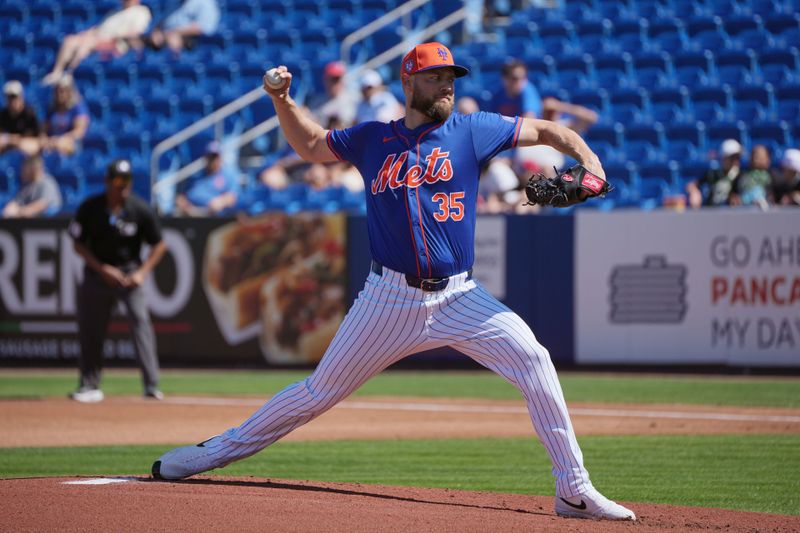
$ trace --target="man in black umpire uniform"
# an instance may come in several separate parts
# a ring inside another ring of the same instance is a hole
[[[84,278],[78,292],[78,317],[81,352],[79,363],[80,373],[79,389],[69,396],[75,400],[88,403],[103,401],[104,395],[100,389],[103,349],[108,323],[114,306],[119,300],[124,304],[136,354],[143,374],[145,398],[162,399],[163,395],[158,388],[159,370],[154,333],[147,308],[142,284],[145,278],[160,261],[166,250],[159,225],[153,212],[145,202],[131,193],[133,175],[130,162],[124,159],[117,159],[107,167],[105,193],[86,199],[79,207],[69,231],[74,241],[75,250],[85,261]],[[140,258],[142,242],[151,245],[150,253],[144,261]]]

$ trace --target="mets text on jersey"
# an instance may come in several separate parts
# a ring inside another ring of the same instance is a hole
[[[405,185],[410,188],[416,188],[425,183],[433,184],[439,181],[449,181],[453,176],[453,168],[449,156],[449,152],[443,152],[440,147],[435,147],[425,159],[426,165],[424,172],[420,165],[412,165],[400,178],[400,172],[408,158],[408,152],[404,152],[397,157],[397,154],[391,154],[387,156],[378,174],[373,180],[371,186],[371,191],[373,195],[384,192],[388,184],[391,189],[395,189]],[[437,163],[442,160],[437,169]]]

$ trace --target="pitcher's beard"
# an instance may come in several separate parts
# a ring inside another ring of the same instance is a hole
[[[435,97],[425,98],[415,93],[412,98],[411,107],[434,121],[439,122],[447,120],[453,111],[454,104],[451,100],[441,101]]]

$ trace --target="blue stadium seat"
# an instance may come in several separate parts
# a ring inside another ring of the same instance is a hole
[[[178,104],[178,95],[172,95],[170,96],[156,96],[144,99],[142,106],[145,114],[156,115],[165,119],[174,115]]]
[[[757,63],[761,71],[764,81],[777,86],[787,83],[792,82],[800,76],[800,64],[798,61],[798,49],[794,47],[783,50],[764,50],[759,53]]]
[[[690,91],[690,96],[692,103],[692,111],[696,119],[701,121],[708,122],[722,120],[732,112],[732,96],[730,88],[726,86],[721,87],[697,87]]]
[[[669,17],[651,20],[648,31],[649,48],[656,50],[662,50],[666,52],[673,53],[686,47],[687,40],[685,34],[682,24],[679,19]]]
[[[746,138],[746,127],[744,123],[740,121],[729,121],[727,122],[720,122],[707,125],[706,136],[707,142],[709,147],[715,147],[720,145],[725,140],[731,138],[735,139],[743,145],[747,145]]]
[[[587,142],[593,147],[600,145],[604,145],[604,149],[614,157],[614,154],[622,155],[622,150],[624,146],[624,127],[618,123],[611,125],[599,123],[590,128],[585,135]]]
[[[689,93],[686,87],[681,86],[679,87],[668,87],[650,90],[649,95],[649,99],[652,104],[671,103],[676,105],[683,110],[688,109],[689,105]]]
[[[580,47],[574,37],[574,28],[571,22],[567,20],[552,23],[540,25],[538,35],[542,46],[546,53],[553,55],[567,54],[572,53]]]
[[[733,38],[746,31],[758,30],[762,28],[762,18],[758,15],[732,15],[728,14],[724,20],[724,28],[726,33]]]
[[[186,94],[178,99],[178,104],[177,109],[180,114],[197,115],[203,116],[211,112],[213,99],[209,94],[198,96]]]
[[[116,134],[115,143],[116,150],[122,152],[125,157],[130,158],[135,154],[142,155],[149,152],[150,148],[150,137],[147,131],[140,131],[133,133],[120,133]]]
[[[800,28],[800,14],[796,13],[787,14],[776,12],[763,11],[763,13],[770,13],[765,16],[763,27],[775,38],[779,38],[784,32],[788,32]]]
[[[685,189],[686,184],[693,181],[696,181],[702,177],[709,169],[709,163],[707,160],[697,159],[696,160],[682,161],[680,162],[677,173],[677,181]]]
[[[257,18],[260,14],[260,2],[256,2],[249,0],[227,0],[227,4],[225,8],[225,12],[228,17],[240,20],[245,19],[252,19]]]
[[[598,86],[611,90],[633,86],[635,78],[633,72],[631,55],[626,52],[620,53],[609,52],[594,55],[594,70]]]
[[[648,22],[644,19],[615,20],[613,24],[612,42],[606,47],[621,51],[633,52],[649,48],[648,31]]]
[[[592,109],[600,115],[600,119],[603,120],[603,116],[607,115],[609,107],[608,93],[604,88],[598,89],[582,90],[570,91],[569,102],[576,104]]]
[[[638,166],[638,172],[641,186],[646,190],[648,189],[655,190],[654,181],[660,185],[665,184],[668,186],[675,182],[677,167],[675,164],[663,164],[663,162],[647,162]],[[643,193],[643,197],[652,197],[653,192]]]
[[[631,125],[626,128],[625,135],[625,147],[629,158],[636,161],[652,160],[663,160],[664,136],[663,128],[660,123],[651,125]]]
[[[745,86],[737,88],[734,93],[735,99],[739,102],[749,100],[757,101],[759,103],[766,109],[771,109],[774,105],[774,88],[769,84],[761,86]]]
[[[667,76],[670,76],[672,69],[671,59],[669,54],[665,52],[645,52],[647,51],[633,55],[633,63],[637,81],[639,86],[647,88],[653,88],[668,84]]]
[[[688,87],[709,85],[713,79],[713,54],[707,50],[702,51],[689,51],[673,54],[673,62],[675,79],[679,85],[684,85]]]
[[[82,142],[84,151],[89,152],[96,152],[105,156],[109,155],[113,151],[114,147],[113,140],[112,142],[113,135],[109,132],[99,128],[89,128]]]
[[[777,102],[774,115],[778,120],[785,121],[790,124],[800,124],[800,101],[795,101],[787,100]]]
[[[756,58],[755,53],[751,50],[742,51],[740,50],[719,51],[714,58],[718,80],[722,83],[726,83],[734,87],[739,85],[748,84],[753,84],[761,81],[756,74],[755,63],[756,65]]]
[[[584,88],[593,85],[593,70],[592,57],[588,54],[569,54],[558,57],[557,65],[555,69],[559,80],[560,87],[567,89],[574,88]]]
[[[690,145],[698,152],[702,151],[706,149],[705,132],[705,123],[697,123],[695,124],[677,124],[667,125],[665,129],[665,138],[668,145],[675,143],[681,143]]]
[[[586,52],[595,53],[600,50],[604,49],[610,37],[612,26],[609,20],[591,20],[580,23],[580,30],[577,34],[576,37],[581,48]]]
[[[749,139],[752,145],[761,144],[768,146],[773,154],[779,150],[792,146],[792,136],[791,129],[788,123],[784,121],[766,121],[759,123],[754,123],[749,125],[748,132]]]
[[[603,165],[609,182],[616,187],[621,182],[630,185],[637,185],[638,177],[636,170],[636,165],[631,162],[620,163],[614,162]]]

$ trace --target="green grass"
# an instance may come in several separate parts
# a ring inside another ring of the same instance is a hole
[[[609,497],[620,500],[722,508],[800,515],[800,435],[738,435],[734,436],[657,436],[585,437],[580,440],[594,484]],[[549,462],[542,446],[534,439],[492,439],[417,441],[282,442],[257,455],[219,471],[217,475],[244,476],[431,487],[547,495],[554,494]],[[146,475],[152,461],[170,447],[164,446],[115,446],[110,447],[37,448],[7,449],[0,455],[0,476],[7,477],[95,475]]]
[[[800,379],[723,377],[715,376],[659,376],[562,373],[560,377],[568,402],[663,403],[765,407],[800,407]],[[489,372],[408,372],[390,371],[377,376],[365,384],[355,395],[382,395],[502,399],[520,399],[518,391],[499,377]],[[252,370],[248,371],[164,371],[162,385],[166,394],[234,395],[271,395],[290,383],[305,378],[309,372],[297,372]],[[22,398],[63,396],[75,388],[77,371],[0,371],[0,398]],[[141,394],[139,375],[134,371],[112,370],[105,373],[103,390],[110,395]]]

